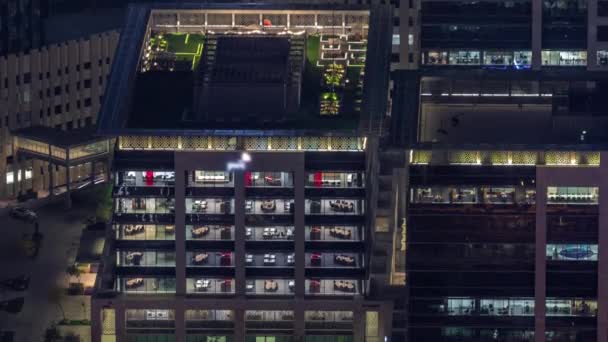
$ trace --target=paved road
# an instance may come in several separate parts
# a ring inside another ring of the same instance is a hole
[[[49,205],[37,211],[39,219],[40,231],[44,236],[41,249],[37,258],[33,260],[24,256],[20,246],[23,234],[32,234],[34,225],[24,223],[5,216],[0,217],[0,280],[24,274],[31,276],[29,289],[26,293],[8,292],[1,292],[0,296],[3,300],[16,297],[20,295],[25,295],[25,302],[22,312],[16,315],[0,312],[0,330],[12,330],[16,332],[15,341],[20,342],[41,341],[45,330],[51,323],[63,318],[58,303],[49,300],[49,295],[52,290],[65,285],[66,277],[65,270],[68,265],[73,262],[77,252],[80,237],[84,224],[84,219],[94,213],[93,204],[75,199],[74,208],[66,211],[63,206],[63,201]]]

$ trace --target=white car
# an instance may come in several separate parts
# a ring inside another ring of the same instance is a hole
[[[14,218],[29,222],[33,222],[37,220],[37,214],[33,211],[29,209],[22,207],[18,206],[10,209],[9,215]]]

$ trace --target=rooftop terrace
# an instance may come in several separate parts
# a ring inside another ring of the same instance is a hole
[[[122,36],[117,56],[122,63],[113,70],[107,99],[100,116],[100,132],[107,133],[149,134],[160,129],[169,134],[189,132],[195,134],[201,131],[272,130],[357,132],[365,100],[366,67],[370,10],[357,7],[347,9],[337,8],[323,8],[311,10],[243,9],[150,9],[136,5],[130,11],[126,29]],[[111,97],[113,87],[117,96],[131,95],[124,99]]]

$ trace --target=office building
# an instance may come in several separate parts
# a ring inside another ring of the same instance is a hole
[[[392,260],[390,234],[396,225],[378,197],[378,141],[375,137],[387,109],[392,25],[390,5],[198,4],[132,5],[121,35],[98,124],[98,133],[116,140],[113,164],[113,216],[105,249],[103,269],[98,273],[91,311],[92,341],[386,341],[404,332],[392,329],[394,308],[403,309],[403,303],[395,300],[403,292],[404,273],[386,260]]]
[[[413,62],[394,73],[393,106],[390,140],[392,158],[397,166],[392,169],[405,185],[398,192],[405,202],[400,204],[406,235],[407,328],[409,341],[607,341],[606,245],[605,208],[607,122],[604,115],[607,81],[606,66],[606,1],[423,1],[411,3],[416,19],[407,29],[417,34],[411,44],[401,46]]]
[[[15,199],[18,195],[34,197],[51,193],[66,185],[66,168],[57,164],[53,170],[49,169],[49,162],[37,157],[48,153],[48,147],[42,152],[31,148],[19,158],[15,155],[24,145],[15,144],[15,132],[23,133],[25,137],[47,145],[52,140],[64,149],[66,132],[82,129],[80,136],[87,141],[86,129],[95,124],[103,95],[119,35],[115,30],[84,39],[46,46],[20,54],[11,54],[0,58],[0,199]],[[90,175],[92,164],[87,163],[77,166],[72,166],[71,181],[77,185]],[[104,166],[98,165],[97,171],[102,173]],[[70,139],[69,144],[79,144],[74,139]],[[81,157],[73,155],[76,159]]]
[[[0,35],[0,57],[12,53],[26,52],[31,49],[40,47],[43,40],[42,30],[43,10],[39,0],[7,0],[0,4]]]

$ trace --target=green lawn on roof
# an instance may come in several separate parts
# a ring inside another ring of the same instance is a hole
[[[201,34],[177,33],[172,33],[163,35],[163,39],[168,43],[167,51],[174,53],[176,56],[177,60],[184,60],[192,62],[192,69],[193,71],[200,60],[202,52],[204,40],[204,36]]]
[[[306,47],[306,57],[309,62],[314,66],[316,66],[319,58],[320,42],[320,36],[313,35],[309,35],[307,38]]]

